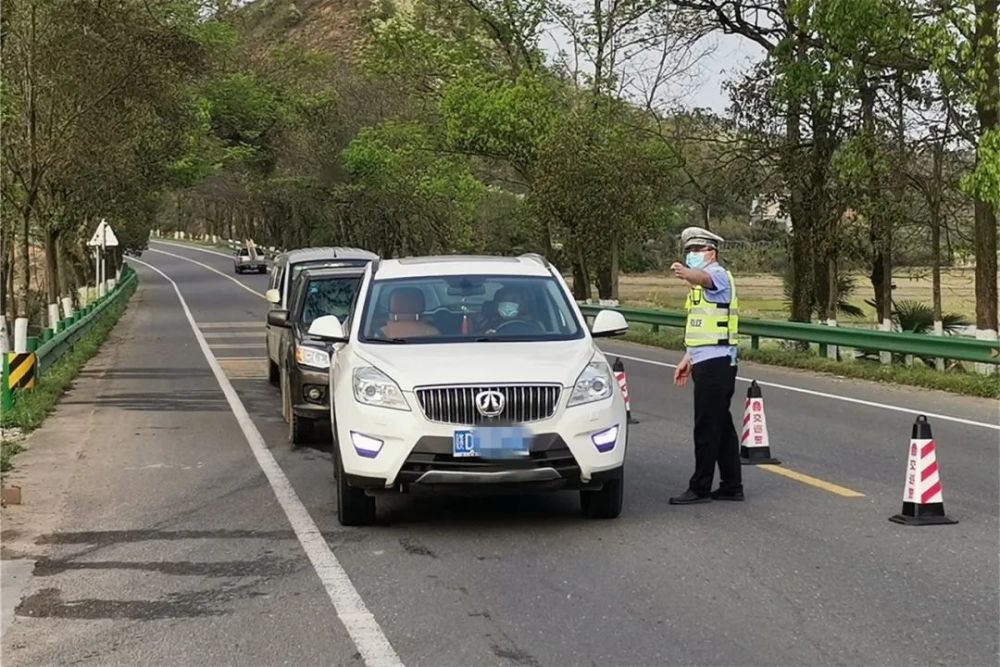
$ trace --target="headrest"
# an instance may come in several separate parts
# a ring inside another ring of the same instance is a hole
[[[403,315],[416,316],[422,314],[425,309],[425,299],[423,293],[420,289],[411,287],[396,288],[391,294],[389,305],[389,313],[392,315]]]

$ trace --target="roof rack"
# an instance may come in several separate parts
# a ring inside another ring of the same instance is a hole
[[[551,268],[550,262],[542,255],[538,253],[523,253],[518,258],[529,259],[536,261],[546,268]]]

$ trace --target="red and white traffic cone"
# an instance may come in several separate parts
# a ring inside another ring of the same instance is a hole
[[[909,450],[902,513],[890,517],[890,521],[906,525],[938,525],[955,524],[959,521],[947,517],[944,510],[942,490],[934,443],[929,422],[924,415],[919,415],[913,425]]]
[[[639,420],[633,418],[631,414],[630,401],[627,385],[627,379],[622,359],[617,357],[613,367],[615,378],[622,392],[626,406],[627,420],[628,424],[638,424]]]
[[[770,464],[776,465],[782,463],[771,456],[768,432],[761,389],[756,381],[752,381],[748,389],[742,426],[742,433],[740,450],[741,462],[745,465]]]

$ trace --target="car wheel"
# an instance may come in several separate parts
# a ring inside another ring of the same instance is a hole
[[[367,495],[363,489],[349,486],[340,461],[339,447],[335,447],[335,474],[337,490],[337,513],[339,524],[346,526],[352,526],[369,525],[375,522],[376,514],[376,498]]]
[[[280,370],[277,364],[268,358],[268,380],[271,385],[278,386],[280,383]]]
[[[581,505],[584,515],[590,518],[601,519],[608,519],[617,518],[621,514],[623,502],[624,476],[624,469],[622,468],[617,476],[604,482],[603,488],[595,491],[581,490]]]
[[[289,421],[289,441],[294,445],[306,444],[312,442],[314,436],[315,424],[314,420],[298,416],[291,409]]]

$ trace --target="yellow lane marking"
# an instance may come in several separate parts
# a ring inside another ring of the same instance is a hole
[[[267,377],[267,371],[266,360],[260,357],[217,357],[218,362],[228,378],[235,380],[256,379],[263,379]]]
[[[151,248],[146,251],[162,254],[183,260],[202,267],[231,281],[240,287],[260,298],[264,299],[265,295],[249,287],[233,277],[222,272],[206,264],[181,255]]]
[[[822,489],[831,493],[845,497],[864,497],[864,494],[808,475],[791,470],[787,468],[770,464],[760,464],[755,467],[763,469],[812,486]]]
[[[206,329],[244,328],[263,328],[263,321],[237,321],[235,322],[213,322],[199,323],[199,328],[203,330]]]

